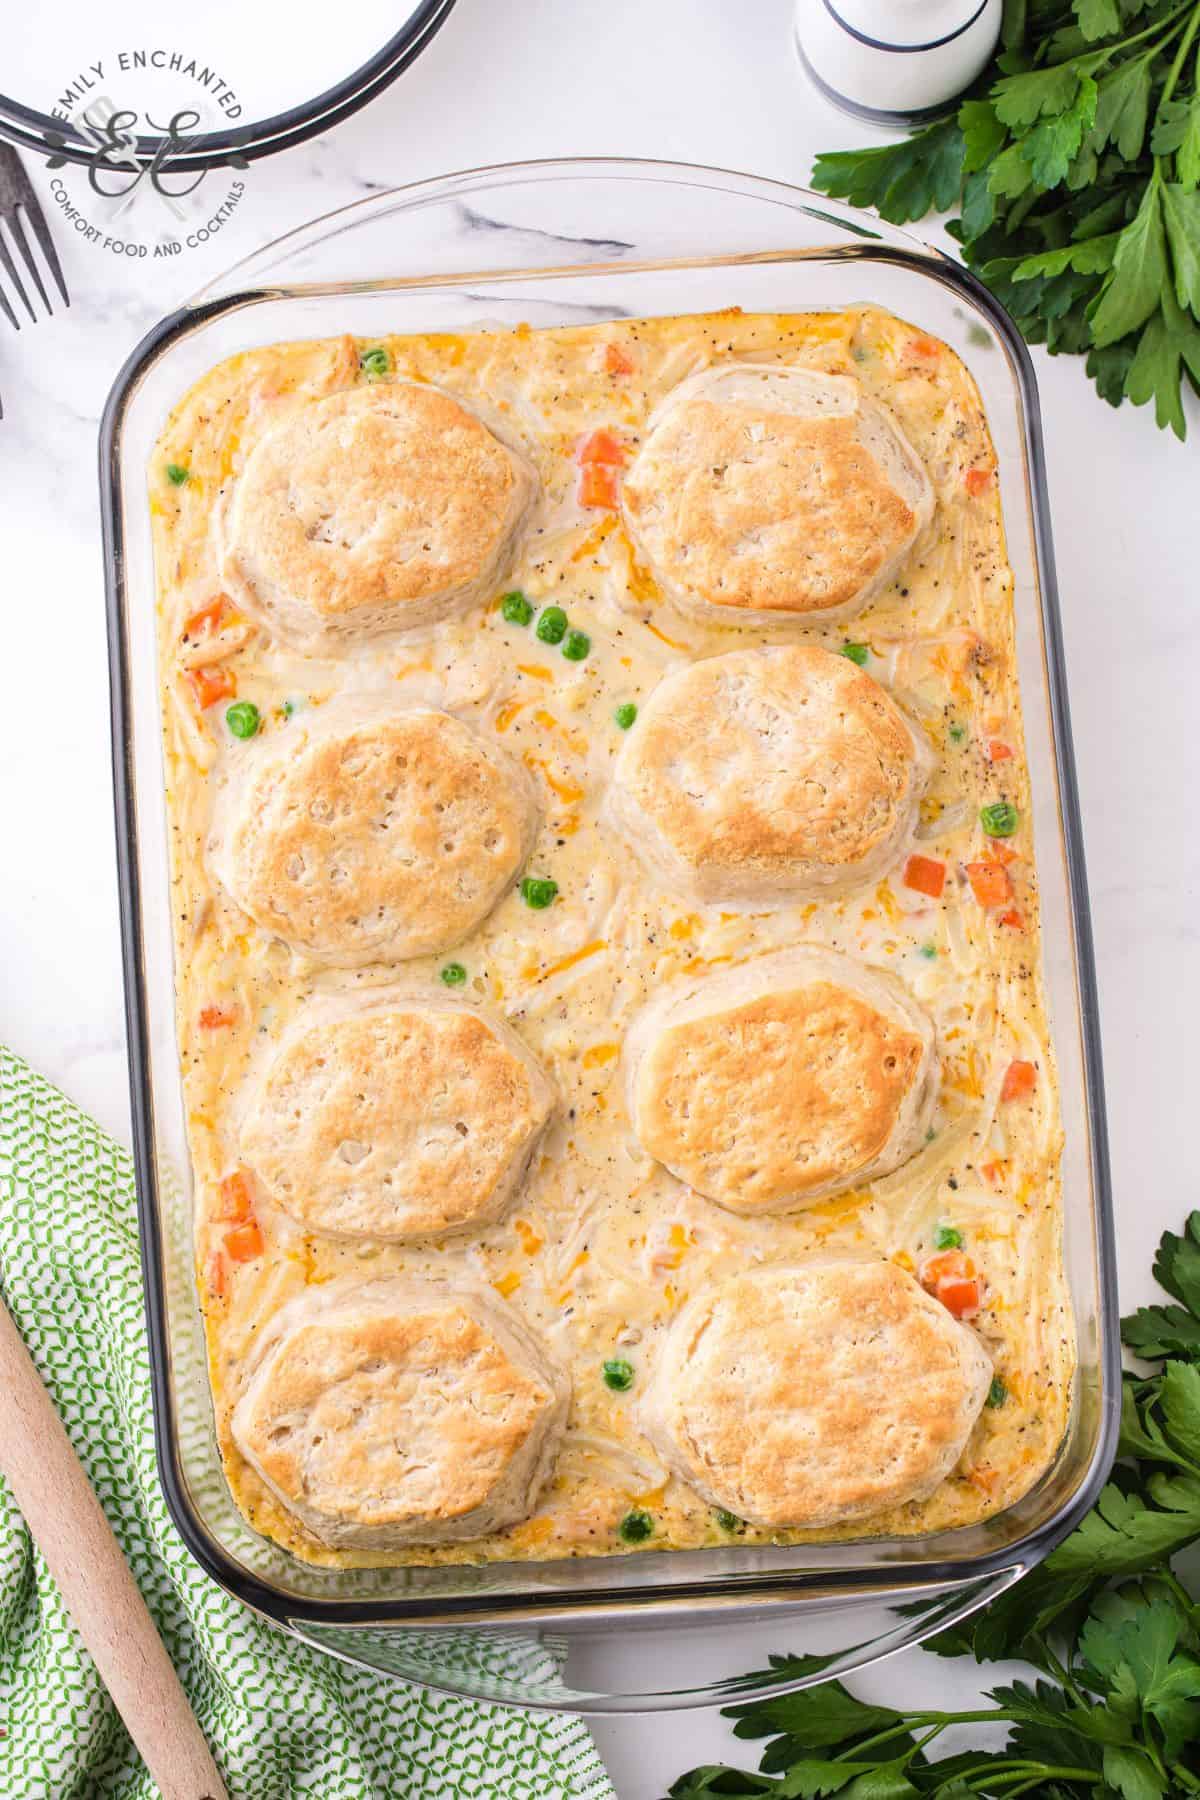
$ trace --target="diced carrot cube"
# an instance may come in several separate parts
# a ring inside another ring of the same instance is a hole
[[[1019,853],[998,839],[988,841],[987,854],[988,860],[1006,867],[1019,859]]]
[[[1033,1063],[1021,1060],[1014,1060],[1009,1066],[1004,1077],[1000,1097],[1003,1102],[1027,1097],[1035,1091],[1037,1080],[1037,1069]]]
[[[223,698],[232,697],[236,694],[236,683],[233,674],[220,664],[187,671],[187,679],[199,709],[205,710]]]
[[[979,1312],[982,1302],[981,1288],[977,1278],[949,1278],[938,1283],[935,1296],[956,1318],[963,1319],[973,1316]]]
[[[216,1219],[225,1222],[239,1223],[249,1219],[253,1210],[253,1203],[247,1176],[243,1171],[238,1170],[223,1178],[219,1188],[219,1200],[213,1215]]]
[[[960,1249],[952,1249],[929,1256],[920,1267],[919,1276],[920,1284],[957,1317],[967,1317],[978,1311],[981,1305],[982,1287],[972,1259]]]
[[[582,506],[615,509],[618,503],[618,470],[614,465],[603,463],[590,463],[583,467],[580,479],[578,497]]]
[[[910,354],[922,358],[935,359],[940,356],[942,346],[938,341],[928,336],[920,335],[913,337],[909,342],[907,347]]]
[[[255,1220],[251,1219],[229,1231],[225,1237],[225,1248],[230,1258],[236,1262],[244,1262],[253,1260],[261,1255],[265,1247],[265,1242],[261,1228]]]
[[[193,638],[200,636],[208,629],[215,630],[218,626],[227,604],[227,595],[220,593],[190,616],[185,623],[183,633],[184,637]]]
[[[946,872],[946,863],[914,853],[907,859],[902,882],[909,888],[933,898],[940,897],[944,887]]]
[[[991,471],[983,468],[971,468],[965,473],[964,484],[968,493],[972,497],[979,497],[987,488],[991,479]]]
[[[993,859],[966,864],[966,872],[975,898],[982,907],[988,908],[1006,904],[1012,897],[1012,883],[1006,867]]]
[[[980,1172],[992,1188],[997,1188],[1001,1185],[1003,1177],[1003,1164],[998,1160],[992,1160],[980,1166]]]
[[[610,341],[605,348],[605,367],[607,372],[615,376],[629,374],[633,372],[635,365],[633,361],[620,345]]]
[[[1001,740],[993,739],[988,742],[988,754],[990,762],[995,763],[1011,759],[1015,754],[1011,746]]]
[[[199,1026],[203,1029],[216,1029],[231,1026],[235,1021],[237,1016],[236,1009],[211,1005],[202,1008],[198,1016]]]
[[[1024,915],[1017,908],[1011,908],[999,916],[998,922],[1001,926],[1018,931],[1024,931],[1025,927]]]
[[[970,1257],[960,1248],[953,1248],[930,1255],[922,1264],[919,1277],[922,1285],[932,1292],[941,1280],[974,1276],[975,1267]]]
[[[606,429],[597,429],[588,435],[581,444],[578,451],[578,459],[581,464],[603,464],[621,467],[626,460],[624,448],[615,435]]]

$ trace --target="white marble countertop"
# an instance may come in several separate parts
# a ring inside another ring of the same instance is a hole
[[[788,0],[611,0],[602,13],[584,0],[460,0],[437,40],[391,91],[328,136],[250,169],[242,204],[208,245],[162,261],[129,261],[71,232],[56,211],[45,167],[27,157],[63,255],[73,307],[14,336],[0,321],[0,517],[0,589],[9,644],[0,720],[5,848],[0,883],[0,1034],[124,1140],[129,1138],[108,743],[108,696],[95,449],[96,421],[117,367],[154,319],[239,257],[290,227],[377,189],[471,165],[551,155],[625,154],[713,163],[804,183],[815,150],[869,140],[870,132],[836,115],[803,83],[789,44]],[[1144,409],[1112,411],[1098,400],[1076,359],[1038,356],[1100,979],[1123,1292],[1127,1304],[1148,1292],[1150,1252],[1162,1227],[1177,1224],[1189,1202],[1185,1114],[1196,1098],[1193,1008],[1200,994],[1197,672],[1200,620],[1194,579],[1199,411],[1193,404],[1188,446],[1156,430]],[[699,1761],[738,1758],[724,1722],[711,1711],[602,1723],[597,1734],[622,1800],[656,1800],[677,1773]],[[972,1692],[972,1671],[915,1653],[896,1659],[862,1684],[874,1693]],[[187,203],[196,220],[226,183],[216,176]]]

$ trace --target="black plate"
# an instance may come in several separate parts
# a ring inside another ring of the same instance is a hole
[[[294,146],[341,122],[386,88],[427,46],[453,7],[455,0],[423,0],[400,32],[383,45],[379,52],[343,81],[297,107],[233,129],[197,136],[184,151],[170,157],[173,171],[209,171],[237,161],[252,161]],[[0,92],[0,136],[34,151],[60,156],[76,164],[89,161],[94,147],[71,122],[34,109]],[[163,140],[140,136],[136,141],[136,156],[150,163]]]

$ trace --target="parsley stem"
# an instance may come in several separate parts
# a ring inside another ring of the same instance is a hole
[[[829,1760],[836,1761],[860,1759],[865,1753],[900,1736],[923,1731],[925,1735],[917,1740],[915,1750],[921,1750],[949,1727],[973,1723],[1020,1723],[1023,1717],[1022,1712],[993,1707],[984,1709],[951,1712],[915,1711],[903,1714],[897,1724],[855,1742],[851,1746],[836,1753]],[[1067,1683],[1080,1703],[1089,1706],[1094,1703],[1084,1700],[1067,1676]]]
[[[1170,31],[1164,31],[1164,27],[1172,26],[1196,5],[1196,0],[1186,0],[1182,6],[1134,34],[1115,43],[1104,47],[1097,66],[1110,59],[1116,53],[1127,49],[1161,32],[1165,33],[1155,49],[1161,49],[1174,33]],[[1067,55],[1063,62],[1091,60]],[[1053,63],[1046,66],[1061,66]]]
[[[909,1734],[933,1717],[938,1721],[916,1745],[915,1749],[922,1749],[952,1723],[959,1723],[958,1717],[938,1715],[906,1714],[900,1723],[854,1743],[849,1748],[839,1751],[832,1757],[831,1761],[859,1759],[866,1752],[895,1738]],[[996,1716],[993,1712],[977,1714],[980,1719],[991,1719]]]
[[[1187,25],[1164,83],[1163,89],[1158,102],[1159,109],[1170,99],[1177,84],[1182,67],[1200,24],[1200,4],[1196,4]],[[1162,159],[1156,157],[1156,164]]]
[[[1007,1771],[988,1774],[988,1786],[994,1787],[1017,1780],[1021,1785],[1009,1788],[1009,1800],[1012,1794],[1025,1791],[1048,1778],[1083,1781],[1093,1786],[1103,1785],[1103,1777],[1093,1769],[1049,1765],[1028,1759],[1012,1760]],[[980,1772],[995,1766],[981,1762]],[[969,1772],[959,1769],[960,1778]]]
[[[1068,1779],[1085,1782],[1092,1787],[1102,1786],[1103,1778],[1094,1771],[1033,1765],[1027,1767],[1038,1766],[1038,1772],[1031,1776],[1027,1775],[1018,1785],[1006,1786],[1005,1800],[1016,1800],[1016,1796],[1035,1791],[1042,1786],[1047,1778]],[[1003,1774],[989,1777],[989,1785],[997,1785],[1006,1780]]]
[[[1184,1587],[1168,1565],[1153,1573],[1152,1579],[1171,1593],[1180,1608],[1196,1628],[1200,1628],[1200,1607]]]
[[[1036,1633],[1033,1638],[1041,1654],[1043,1668],[1054,1676],[1062,1687],[1082,1709],[1087,1710],[1094,1702],[1082,1692],[1075,1682],[1068,1669],[1059,1659],[1042,1633]]]

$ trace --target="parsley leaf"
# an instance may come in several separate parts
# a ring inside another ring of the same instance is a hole
[[[1071,269],[1084,274],[1104,273],[1111,265],[1121,234],[1115,232],[1099,237],[1093,237],[1021,259],[1013,271],[1013,279],[1018,281],[1027,280],[1035,276],[1052,276],[1061,274]]]
[[[1181,399],[1182,373],[1185,367],[1193,380],[1200,381],[1200,330],[1192,316],[1181,311],[1170,291],[1164,290],[1159,309],[1142,333],[1125,379],[1125,395],[1136,405],[1154,400],[1157,423],[1162,427],[1169,426],[1181,440],[1186,436],[1186,428]]]
[[[1162,1415],[1166,1433],[1172,1444],[1200,1470],[1200,1369],[1196,1365],[1172,1360],[1163,1369],[1160,1387]]]
[[[1041,116],[1064,113],[1075,103],[1080,84],[1080,75],[1074,64],[1068,62],[1049,68],[1032,70],[1001,79],[992,90],[993,105],[998,118],[1008,127],[1029,129]]]
[[[1191,1213],[1186,1222],[1184,1235],[1180,1237],[1167,1231],[1161,1239],[1153,1267],[1153,1275],[1159,1286],[1184,1306],[1200,1321],[1200,1209]]]
[[[1122,1332],[1125,1342],[1134,1353],[1147,1361],[1170,1356],[1200,1356],[1200,1319],[1184,1308],[1177,1306],[1153,1306],[1142,1308],[1122,1321]]]
[[[1107,1786],[1124,1800],[1163,1800],[1169,1791],[1165,1780],[1144,1753],[1129,1747],[1113,1746],[1104,1750],[1103,1773]]]
[[[1069,169],[1096,117],[1098,90],[1096,82],[1087,74],[1079,77],[1075,99],[1067,109],[1044,119],[1031,130],[1022,145],[1022,154],[1029,163],[1034,180],[1041,188],[1050,189],[1065,180]]]
[[[1140,154],[1145,138],[1152,89],[1150,59],[1144,56],[1129,59],[1104,78],[1099,87],[1092,138],[1092,148],[1098,152],[1114,142],[1120,154],[1128,163],[1134,161]]]
[[[1089,40],[1099,39],[1115,33],[1121,28],[1121,18],[1117,0],[1074,0],[1074,8],[1082,35]]]
[[[1174,155],[1178,180],[1187,192],[1193,191],[1200,182],[1200,93],[1193,93],[1188,99],[1165,100],[1158,108],[1151,137],[1151,152],[1157,156]]]
[[[863,151],[825,153],[817,158],[813,173],[814,185],[831,197],[847,199],[856,206],[872,206],[892,223],[903,224],[926,216],[931,211],[948,211],[958,200],[963,152],[963,137],[954,119],[934,123],[903,142]]]
[[[900,1722],[903,1716],[889,1708],[870,1705],[858,1700],[837,1680],[770,1699],[729,1709],[728,1716],[735,1718],[734,1735],[742,1739],[754,1739],[779,1733],[785,1743],[792,1739],[810,1750],[832,1748],[851,1739],[889,1728]],[[770,1766],[764,1758],[763,1769]]]
[[[1118,1710],[1128,1713],[1139,1710],[1153,1720],[1162,1734],[1164,1753],[1174,1761],[1200,1729],[1200,1662],[1190,1647],[1192,1628],[1175,1595],[1169,1591],[1129,1588],[1101,1596],[1078,1638],[1084,1678],[1098,1684],[1099,1690],[1117,1701]]]
[[[1088,374],[1094,382],[1101,397],[1113,407],[1119,406],[1124,399],[1126,378],[1134,356],[1134,347],[1126,342],[1099,349],[1088,350],[1085,366]]]
[[[1200,318],[1200,194],[1186,191],[1181,184],[1164,183],[1162,189],[1162,208],[1174,274],[1176,297],[1180,308],[1189,308]]]
[[[963,139],[963,171],[967,175],[985,170],[1004,145],[1007,137],[1007,129],[990,103],[982,100],[966,100],[960,108],[957,117],[957,123]]]
[[[1093,342],[1100,348],[1138,329],[1153,315],[1166,281],[1167,272],[1165,232],[1161,204],[1161,183],[1153,177],[1135,217],[1124,229],[1115,248],[1111,270],[1091,318]]]
[[[1046,1560],[1046,1570],[1057,1576],[1079,1576],[1091,1580],[1140,1574],[1200,1537],[1200,1479],[1151,1477],[1145,1495],[1139,1492],[1127,1493],[1111,1482],[1102,1491],[1095,1508],[1068,1539]],[[1146,1495],[1157,1502],[1157,1506],[1148,1505]]]
[[[1081,354],[1101,397],[1110,404],[1154,402],[1157,424],[1185,436],[1184,390],[1197,382],[1200,321],[1200,0],[1006,0],[1002,32],[1003,47],[952,117],[940,118],[899,143],[817,157],[813,185],[899,223],[958,208],[947,227],[962,246],[963,259],[1009,309],[1026,339],[1056,353]]]
[[[1092,1732],[1090,1708],[1081,1707],[1058,1687],[1041,1680],[1032,1685],[1019,1681],[993,1690],[988,1696],[1015,1722],[1007,1751],[1021,1758],[1050,1765],[1080,1766],[1100,1772],[1103,1753]]]

